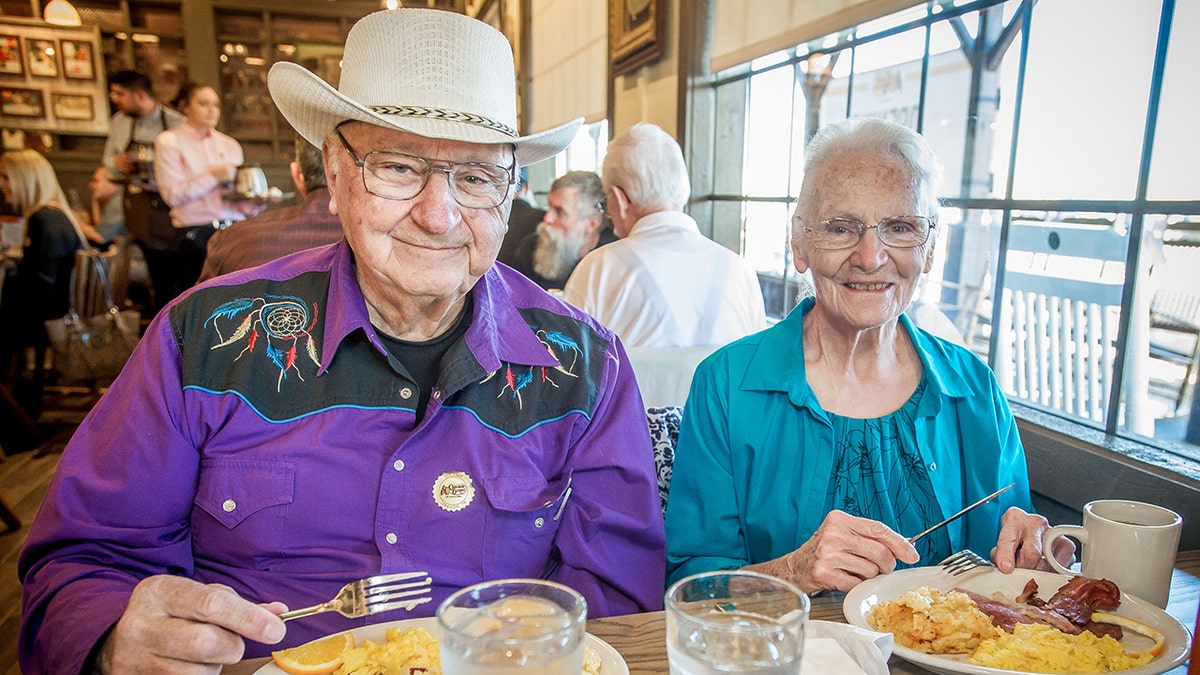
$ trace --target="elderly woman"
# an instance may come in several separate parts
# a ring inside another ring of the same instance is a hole
[[[1003,572],[1041,562],[1041,534],[1049,523],[1032,511],[1025,458],[1014,420],[989,368],[972,353],[915,327],[904,314],[921,275],[931,269],[935,249],[937,160],[925,140],[907,128],[878,119],[856,119],[824,128],[811,142],[793,226],[792,250],[798,271],[812,270],[815,292],[779,324],[721,349],[698,367],[683,418],[666,515],[670,580],[707,570],[745,568],[792,580],[806,591],[845,589],[904,564],[933,564],[962,547],[990,555]],[[906,539],[1011,482],[1016,488],[912,545]],[[1062,538],[1059,556],[1070,560],[1074,546]]]

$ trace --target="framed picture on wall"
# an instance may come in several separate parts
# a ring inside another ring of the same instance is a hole
[[[19,37],[15,35],[5,34],[0,34],[0,74],[5,75],[24,75],[23,59],[21,54]]]
[[[623,75],[660,57],[663,50],[665,21],[664,10],[665,0],[609,0],[609,50],[613,77]]]
[[[51,108],[55,117],[64,120],[77,120],[90,121],[94,119],[94,108],[92,96],[88,94],[60,93],[51,93]]]
[[[32,38],[25,38],[25,51],[28,58],[30,74],[37,77],[57,78],[59,74],[56,41],[52,39]]]
[[[6,87],[0,87],[0,115],[29,118],[44,118],[45,114],[43,94],[42,90]]]
[[[95,70],[93,56],[93,44],[87,41],[71,40],[64,39],[59,41],[64,77],[68,79],[95,80]]]

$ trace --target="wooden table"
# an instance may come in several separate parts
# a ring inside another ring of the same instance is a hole
[[[649,674],[665,674],[669,672],[665,643],[665,616],[662,611],[590,620],[587,628],[589,632],[613,646],[624,658],[632,675]],[[1189,631],[1194,630],[1200,599],[1200,550],[1181,552],[1177,559],[1167,611],[1186,625]],[[810,619],[845,622],[841,607],[843,593],[829,593],[813,598]],[[927,675],[930,671],[893,656],[889,664],[892,675]],[[251,659],[221,671],[226,675],[250,675],[269,659]],[[1169,671],[1166,675],[1186,675],[1186,664]]]

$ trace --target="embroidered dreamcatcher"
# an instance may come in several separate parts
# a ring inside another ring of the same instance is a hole
[[[234,361],[249,353],[253,353],[261,340],[265,341],[265,354],[279,369],[277,392],[290,371],[294,370],[299,380],[304,381],[296,362],[299,353],[297,347],[302,342],[307,357],[320,369],[321,365],[316,344],[311,332],[317,321],[318,310],[315,302],[311,306],[311,314],[307,304],[299,298],[292,296],[276,296],[268,294],[264,297],[235,299],[219,305],[205,322],[205,328],[211,323],[221,341],[210,349],[223,348],[245,340],[246,344]],[[235,320],[245,314],[233,333],[225,339],[219,325],[219,319]]]

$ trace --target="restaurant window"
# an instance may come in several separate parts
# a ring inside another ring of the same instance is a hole
[[[794,307],[807,285],[793,270],[789,245],[790,215],[802,177],[805,141],[822,126],[852,116],[883,117],[920,131],[931,143],[945,166],[935,265],[917,290],[917,300],[943,311],[967,346],[989,362],[1009,399],[1105,431],[1200,460],[1200,420],[1192,423],[1200,356],[1200,186],[1191,167],[1200,152],[1200,136],[1193,132],[1194,74],[1200,67],[1200,45],[1182,36],[1200,35],[1200,3],[1106,0],[986,0],[953,7],[934,1],[725,70],[714,75],[714,164],[694,170],[713,176],[710,193],[694,195],[693,210],[712,214],[712,231],[740,252],[758,271],[770,315],[779,319]],[[1079,31],[1077,18],[1085,13],[1096,22],[1095,30]]]

